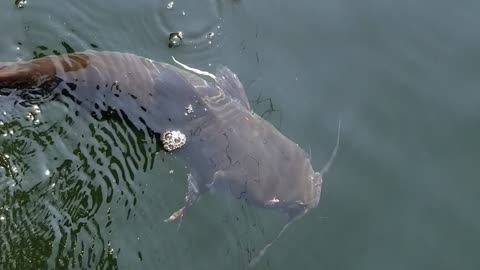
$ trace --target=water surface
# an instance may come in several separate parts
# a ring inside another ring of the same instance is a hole
[[[479,160],[480,70],[480,35],[477,30],[479,2],[466,0],[384,1],[365,0],[285,1],[212,0],[208,1],[175,1],[172,9],[167,8],[169,1],[29,1],[24,9],[17,9],[13,0],[0,2],[0,61],[12,61],[87,49],[129,52],[171,63],[171,56],[199,69],[213,70],[216,64],[225,64],[240,76],[255,110],[312,154],[314,168],[320,169],[327,159],[335,141],[337,121],[341,118],[343,127],[339,154],[325,181],[319,206],[287,231],[254,269],[478,269],[480,265],[476,250],[480,243],[480,216],[475,207],[480,204]],[[157,139],[146,131],[132,130],[123,119],[113,116],[109,121],[97,122],[86,115],[77,115],[75,104],[48,103],[35,107],[13,106],[13,99],[1,96],[0,162],[0,269],[245,269],[253,254],[280,230],[285,219],[271,212],[259,210],[219,195],[205,196],[183,221],[178,231],[176,224],[163,224],[163,219],[181,205],[186,186],[186,170],[174,157],[158,152]],[[170,50],[167,46],[168,33],[181,30],[185,37],[183,46]]]

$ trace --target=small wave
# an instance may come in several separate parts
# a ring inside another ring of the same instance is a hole
[[[116,265],[116,256],[117,250],[109,237],[109,231],[113,221],[110,213],[112,206],[124,210],[124,218],[128,220],[136,204],[140,185],[134,180],[137,173],[151,169],[158,149],[155,136],[146,131],[136,130],[128,126],[128,120],[116,115],[102,121],[95,121],[90,115],[81,112],[73,101],[57,102],[39,106],[41,121],[35,123],[25,116],[33,106],[11,105],[13,100],[8,97],[0,97],[5,99],[0,104],[5,113],[1,116],[0,134],[8,134],[0,138],[0,165],[3,169],[0,182],[0,268],[27,267],[32,264],[38,267],[53,268],[102,268]]]

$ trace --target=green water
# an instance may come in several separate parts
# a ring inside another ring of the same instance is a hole
[[[51,54],[90,49],[129,52],[171,63],[171,56],[199,69],[212,70],[216,64],[225,64],[238,74],[256,111],[274,124],[286,135],[312,153],[314,167],[319,170],[327,160],[335,141],[337,122],[342,119],[340,152],[324,182],[320,206],[290,227],[253,269],[480,269],[480,214],[475,208],[480,204],[479,139],[480,135],[480,34],[478,30],[480,2],[463,0],[395,1],[391,0],[261,1],[235,0],[199,1],[174,1],[173,9],[167,9],[168,1],[151,0],[133,1],[29,1],[23,9],[17,9],[13,0],[0,2],[0,61],[9,62]],[[181,205],[186,187],[186,170],[174,158],[158,153],[154,139],[144,132],[128,129],[123,122],[98,122],[78,116],[57,103],[41,105],[37,123],[25,118],[28,110],[13,106],[8,98],[2,98],[0,134],[0,269],[246,269],[252,256],[282,228],[284,217],[214,194],[205,196],[183,220],[180,226],[163,223],[163,219]],[[185,36],[183,47],[168,49],[168,33],[182,30]]]

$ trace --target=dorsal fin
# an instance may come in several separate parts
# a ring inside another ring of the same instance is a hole
[[[249,102],[244,89],[236,74],[233,73],[230,69],[225,66],[221,66],[217,68],[216,75],[216,81],[221,89],[228,95],[233,99],[237,100],[241,104],[247,109],[251,111],[250,107]]]

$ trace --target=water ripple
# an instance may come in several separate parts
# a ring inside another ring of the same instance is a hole
[[[0,166],[3,168],[0,183],[0,268],[27,268],[32,265],[41,268],[115,268],[118,250],[110,236],[112,223],[111,208],[116,206],[123,210],[124,217],[128,219],[136,204],[140,184],[134,181],[136,174],[151,168],[158,150],[157,137],[147,131],[132,129],[125,118],[120,115],[114,115],[97,122],[89,115],[82,112],[73,101],[54,102],[48,105],[12,105],[15,101],[9,97],[2,97],[1,108],[4,112],[1,117],[0,134],[6,133],[0,139]],[[25,116],[33,109],[41,112],[40,122],[35,122]]]
[[[224,23],[226,12],[224,1],[216,0],[186,3],[182,1],[175,2],[174,8],[169,9],[165,6],[161,7],[155,17],[155,25],[160,29],[161,36],[168,37],[169,33],[181,31],[184,35],[184,46],[181,52],[183,56],[189,55],[193,58],[200,59],[213,56],[210,50],[221,46],[223,41],[223,31],[222,27]]]

